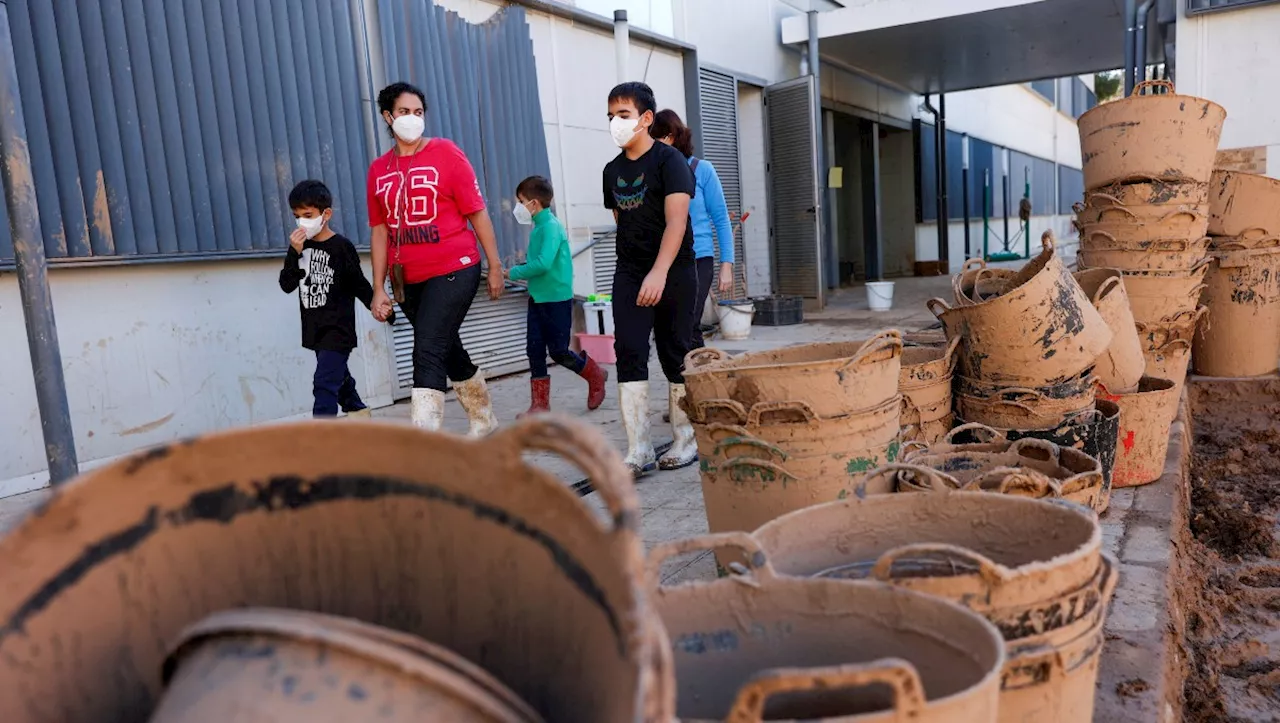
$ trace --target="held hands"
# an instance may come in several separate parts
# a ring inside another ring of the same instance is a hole
[[[300,254],[303,250],[303,245],[306,240],[306,232],[301,228],[295,228],[295,230],[290,234],[289,239],[290,246]]]
[[[637,305],[641,307],[652,307],[658,304],[664,294],[667,277],[666,272],[655,269],[647,274],[640,289],[637,299]]]
[[[729,263],[722,263],[720,266],[718,281],[718,290],[720,294],[728,294],[732,293],[734,284],[733,275],[733,265]]]
[[[375,289],[370,306],[370,310],[375,319],[381,322],[385,322],[393,315],[393,306],[390,298],[383,289]]]

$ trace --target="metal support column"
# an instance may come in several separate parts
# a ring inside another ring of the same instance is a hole
[[[941,236],[940,261],[949,262],[949,218],[947,184],[946,125],[946,108],[945,93],[941,91],[938,95],[939,100],[938,107],[939,164],[940,168],[939,184],[941,207]]]
[[[627,11],[619,9],[614,11],[614,26],[615,58],[617,77],[617,82],[621,84],[630,80],[628,67],[630,51],[629,42],[629,25]]]
[[[966,133],[962,138],[962,195],[965,253],[965,259],[972,258],[970,220],[969,191],[969,170],[970,157],[969,138]]]
[[[863,212],[864,250],[864,262],[867,268],[865,277],[870,281],[879,281],[884,279],[884,248],[882,214],[882,192],[880,180],[880,123],[873,121],[863,121],[862,126],[860,154],[862,179],[861,184]]]
[[[1135,83],[1134,79],[1136,19],[1136,0],[1125,0],[1124,7],[1124,17],[1126,25],[1126,32],[1124,40],[1124,54],[1123,97],[1128,97],[1131,93]]]
[[[815,137],[814,141],[820,160],[818,171],[816,201],[817,205],[816,213],[820,251],[824,255],[826,270],[823,281],[832,289],[838,286],[839,270],[833,241],[828,231],[830,227],[829,214],[831,210],[826,198],[828,189],[826,176],[830,163],[826,153],[822,110],[821,63],[819,45],[818,10],[811,10],[807,12],[808,30],[807,55],[809,72],[813,79],[815,96],[813,125]]]
[[[13,48],[7,1],[0,0],[0,158],[0,169],[6,189],[6,201],[35,386],[43,438],[51,484],[62,483],[78,474],[77,459],[42,238]]]

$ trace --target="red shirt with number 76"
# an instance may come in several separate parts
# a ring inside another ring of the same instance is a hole
[[[388,231],[388,259],[390,264],[403,263],[406,283],[419,283],[435,277],[447,275],[480,262],[477,238],[466,217],[486,208],[473,168],[463,151],[451,140],[432,137],[415,155],[398,156],[394,148],[370,165],[367,184],[370,227],[386,224]]]

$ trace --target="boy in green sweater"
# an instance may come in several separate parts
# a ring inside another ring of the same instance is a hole
[[[573,274],[571,250],[565,229],[550,209],[553,198],[552,184],[544,177],[532,176],[520,182],[516,190],[517,204],[512,211],[521,225],[532,225],[526,263],[509,269],[508,279],[527,282],[529,297],[527,329],[527,351],[531,372],[531,407],[519,417],[550,410],[550,380],[547,367],[548,354],[557,364],[576,373],[589,383],[587,409],[594,410],[603,403],[608,373],[593,360],[569,350],[572,327],[573,301]]]

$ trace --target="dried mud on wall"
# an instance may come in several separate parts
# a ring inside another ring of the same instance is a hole
[[[1179,600],[1186,618],[1185,651],[1188,667],[1184,688],[1183,720],[1192,723],[1230,723],[1280,720],[1280,548],[1276,539],[1280,497],[1280,380],[1268,378],[1251,380],[1196,379],[1189,387],[1193,436],[1190,476],[1190,525],[1179,545],[1184,571]]]

